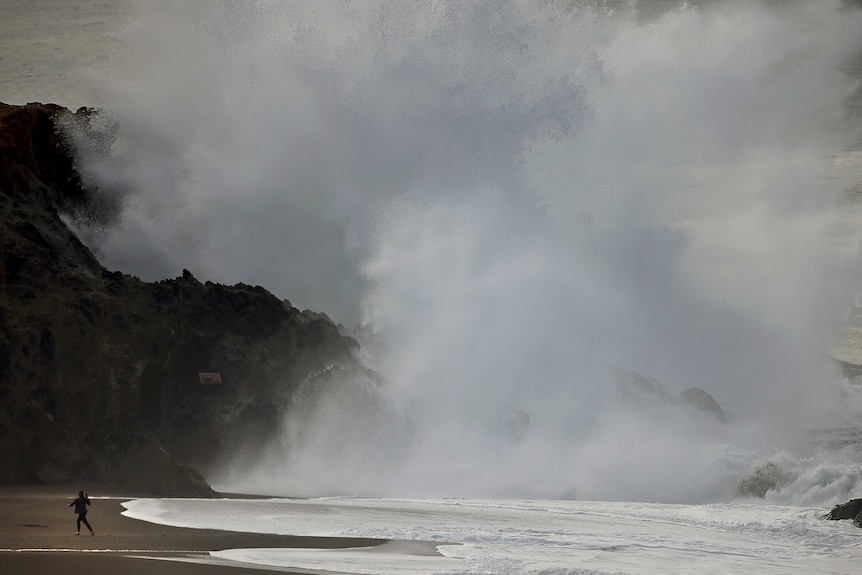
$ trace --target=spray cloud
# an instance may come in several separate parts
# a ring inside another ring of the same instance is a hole
[[[497,2],[141,3],[111,64],[92,78],[120,127],[111,155],[85,163],[88,177],[123,196],[125,209],[117,227],[83,232],[107,265],[155,280],[187,267],[206,280],[255,283],[387,342],[388,353],[368,359],[387,379],[385,404],[410,406],[393,419],[393,441],[408,441],[393,462],[365,465],[351,457],[349,471],[333,471],[345,458],[326,460],[327,442],[305,440],[324,465],[303,465],[302,448],[275,458],[281,489],[303,490],[672,499],[717,498],[727,478],[753,459],[748,423],[774,431],[816,425],[840,378],[826,368],[822,351],[836,312],[849,299],[848,255],[834,247],[835,201],[847,184],[830,176],[828,159],[844,153],[852,135],[843,108],[855,85],[843,66],[860,50],[862,16],[837,2],[768,4],[739,2],[676,6],[645,17],[636,4]],[[647,414],[618,405],[613,367],[649,374],[677,391],[694,385],[715,395],[741,424],[732,430],[679,413]],[[333,398],[307,416],[321,431],[364,416],[351,411],[355,398],[338,383]]]

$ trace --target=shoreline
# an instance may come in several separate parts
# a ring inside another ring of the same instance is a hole
[[[123,573],[132,575],[158,572],[162,575],[232,575],[279,572],[307,575],[309,571],[233,563],[210,557],[210,551],[243,548],[297,548],[334,549],[377,546],[388,542],[381,539],[334,537],[309,537],[247,533],[208,529],[196,529],[165,526],[122,516],[123,502],[138,498],[149,498],[153,495],[127,493],[120,488],[101,487],[89,494],[92,502],[87,517],[95,532],[93,537],[83,525],[81,535],[74,535],[77,517],[68,506],[81,488],[37,485],[0,486],[0,506],[4,511],[5,521],[0,524],[0,573],[29,573],[38,575],[68,571],[85,571],[92,575]]]

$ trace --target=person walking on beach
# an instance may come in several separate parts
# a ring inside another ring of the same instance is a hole
[[[90,504],[90,501],[87,495],[83,491],[79,491],[78,498],[68,505],[70,507],[75,507],[75,512],[77,515],[77,529],[74,535],[79,535],[81,523],[83,522],[85,526],[89,529],[93,536],[94,532],[90,524],[86,518],[87,508]]]

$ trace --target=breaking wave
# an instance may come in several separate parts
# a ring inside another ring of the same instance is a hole
[[[494,2],[180,3],[142,2],[122,32],[112,60],[91,74],[99,105],[112,114],[110,147],[80,147],[83,175],[121,206],[115,225],[78,230],[107,266],[157,280],[189,267],[202,280],[257,283],[298,305],[324,311],[365,342],[365,364],[383,376],[341,376],[301,414],[286,413],[283,435],[263,452],[254,469],[235,468],[221,480],[271,493],[359,493],[702,501],[735,498],[737,483],[771,460],[795,477],[779,489],[791,499],[812,500],[814,486],[861,495],[854,464],[820,460],[810,430],[834,426],[851,386],[824,351],[858,283],[856,239],[844,202],[859,180],[858,123],[846,110],[859,85],[853,71],[862,48],[862,13],[835,1],[696,3]],[[692,386],[714,397],[728,421],[653,394],[634,406],[613,375],[620,369],[658,382],[671,398]]]

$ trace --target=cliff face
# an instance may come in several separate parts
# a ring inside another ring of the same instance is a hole
[[[339,334],[337,328],[323,317],[298,311],[260,287],[201,283],[186,271],[178,278],[151,284],[104,268],[64,223],[62,215],[88,211],[94,199],[85,191],[55,128],[55,121],[71,112],[53,105],[0,106],[0,392],[0,482],[95,483],[122,485],[161,494],[213,494],[196,469],[205,470],[220,457],[241,448],[250,437],[262,442],[277,428],[294,386],[333,364],[359,370],[352,356],[356,342]]]

